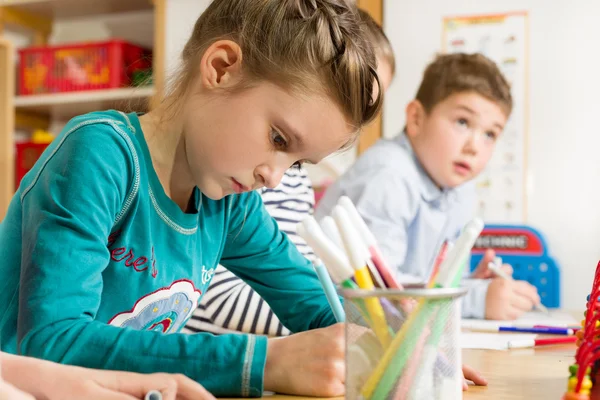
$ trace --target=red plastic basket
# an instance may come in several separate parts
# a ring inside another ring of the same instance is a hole
[[[32,168],[49,144],[47,143],[40,144],[29,142],[16,143],[15,175],[15,187],[18,187],[25,174]]]
[[[112,40],[104,42],[84,43],[59,46],[26,48],[20,50],[19,81],[19,94],[25,95],[116,88],[133,85],[137,76],[147,75],[151,69],[151,51],[121,40]]]

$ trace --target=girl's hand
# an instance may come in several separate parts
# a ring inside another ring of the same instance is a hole
[[[320,397],[333,397],[345,395],[345,342],[344,323],[339,323],[326,328],[317,329],[295,334],[288,337],[269,339],[264,377],[264,390],[287,394]]]

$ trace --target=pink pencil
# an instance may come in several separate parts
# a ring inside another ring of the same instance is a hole
[[[426,341],[429,336],[430,331],[427,323],[426,331],[421,335],[417,341],[413,355],[408,361],[397,384],[395,391],[390,394],[394,394],[393,400],[403,400],[407,398],[410,392],[411,387],[418,372],[418,368],[421,364],[422,358],[421,356],[425,347]]]

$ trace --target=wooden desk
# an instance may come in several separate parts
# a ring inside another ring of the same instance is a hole
[[[468,391],[464,393],[464,400],[477,399],[510,400],[516,399],[531,400],[560,400],[566,389],[568,374],[568,366],[574,361],[575,345],[561,345],[535,349],[522,349],[507,351],[475,350],[463,350],[463,362],[480,371],[488,380],[488,387],[482,387],[470,386]],[[270,400],[306,400],[315,398],[307,398],[278,395],[264,396]],[[600,400],[600,395],[596,398]]]
[[[522,349],[506,351],[474,350],[463,350],[463,362],[481,372],[488,380],[488,387],[482,387],[470,386],[468,391],[464,394],[464,399],[495,399],[510,400],[515,399],[538,400],[559,400],[566,391],[568,372],[568,366],[573,363],[576,349],[575,345],[563,345],[534,349]]]

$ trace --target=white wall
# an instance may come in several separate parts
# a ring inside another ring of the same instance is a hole
[[[600,3],[588,0],[567,1],[529,0],[456,0],[449,2],[442,0],[385,0],[385,27],[395,49],[397,58],[397,76],[387,96],[384,118],[384,135],[389,136],[397,135],[404,123],[404,107],[415,93],[424,68],[441,46],[442,16],[527,10],[530,14],[530,67],[529,172],[531,177],[528,210],[528,223],[541,229],[546,235],[552,253],[561,263],[563,271],[563,304],[566,308],[579,309],[583,307],[596,264],[600,257],[600,155],[600,131],[596,117],[600,112],[600,75],[597,71],[600,64],[600,53],[594,50],[600,34],[600,27],[595,16],[600,15]],[[211,0],[167,0],[166,64],[168,71],[173,71],[178,64],[181,50],[190,35],[195,21]],[[344,169],[346,156],[334,162],[334,169]]]
[[[165,64],[167,69],[168,76],[173,73],[179,64],[181,52],[187,41],[191,35],[195,23],[198,18],[211,2],[211,0],[167,0],[166,19],[166,51],[165,51],[167,59]]]
[[[395,136],[404,126],[404,107],[416,92],[422,72],[435,53],[441,50],[442,20],[444,16],[466,15],[527,10],[530,16],[529,149],[529,165],[530,185],[528,209],[528,223],[542,230],[548,240],[551,252],[562,265],[562,303],[564,308],[579,310],[585,306],[585,296],[589,293],[596,264],[600,258],[600,123],[598,119],[600,112],[600,54],[597,50],[597,42],[600,37],[600,2],[584,0],[490,0],[486,1],[466,0],[401,0],[385,0],[385,29],[392,42],[397,58],[397,76],[386,99],[384,119],[384,136]]]
[[[96,15],[84,18],[56,20],[54,24],[52,34],[49,39],[49,44],[62,44],[76,42],[109,40],[112,38],[119,38],[148,48],[152,48],[154,35],[153,16],[153,10],[145,10],[116,14]]]

